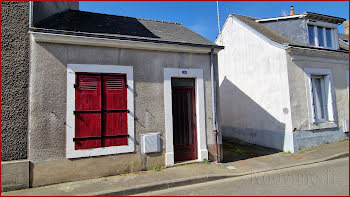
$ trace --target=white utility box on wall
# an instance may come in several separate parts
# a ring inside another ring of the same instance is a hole
[[[159,152],[161,151],[160,142],[160,133],[148,133],[146,134],[141,134],[141,151],[143,154],[148,153]]]
[[[343,131],[345,132],[349,132],[349,120],[344,120],[344,124]]]

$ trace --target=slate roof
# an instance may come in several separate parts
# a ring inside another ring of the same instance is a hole
[[[271,40],[280,44],[291,44],[296,45],[298,44],[290,40],[275,32],[263,25],[255,21],[256,20],[258,20],[258,18],[254,18],[252,17],[234,14],[230,14],[232,15],[255,30]]]
[[[235,14],[230,14],[250,27],[274,42],[281,44],[287,44],[290,46],[294,47],[309,48],[313,48],[321,50],[336,51],[340,51],[344,52],[344,51],[348,52],[348,48],[346,49],[347,48],[341,46],[339,50],[328,49],[324,48],[320,48],[308,46],[301,45],[295,42],[290,40],[279,34],[273,31],[267,27],[255,21],[260,19],[258,18]]]
[[[200,47],[209,47],[222,48],[179,23],[161,21],[137,18],[88,12],[76,10],[68,10],[45,19],[34,25],[34,27],[30,30],[38,32],[51,32],[67,34],[80,35],[87,34],[102,37],[128,40],[132,40],[161,43],[172,44],[188,45]]]
[[[344,49],[345,50],[349,50],[349,36],[344,34],[338,34],[339,40],[340,40],[339,43],[340,48]]]

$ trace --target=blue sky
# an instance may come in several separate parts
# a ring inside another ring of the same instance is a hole
[[[216,8],[216,1],[190,1],[186,2],[182,1],[178,2],[174,1],[162,2],[146,1],[142,2],[124,1],[80,1],[80,10],[86,11],[103,13],[134,17],[151,19],[175,22],[179,22],[212,41],[214,41],[218,33],[217,15]],[[220,20],[221,28],[229,13],[235,13],[250,16],[262,18],[281,16],[283,12],[289,13],[290,6],[293,5],[296,13],[300,13],[306,11],[341,17],[348,19],[349,17],[349,1],[343,1],[288,1],[226,1],[220,2],[219,0]],[[344,30],[342,24],[338,29],[341,34]]]

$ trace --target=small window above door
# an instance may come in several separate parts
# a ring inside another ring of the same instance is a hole
[[[193,87],[195,86],[195,82],[193,78],[172,78],[172,87]]]

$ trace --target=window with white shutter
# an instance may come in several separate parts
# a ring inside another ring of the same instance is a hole
[[[332,79],[332,74],[330,69],[307,68],[305,69],[306,79],[306,83],[308,91],[309,112],[312,124],[326,123],[335,122],[335,106],[334,102],[335,98]]]

